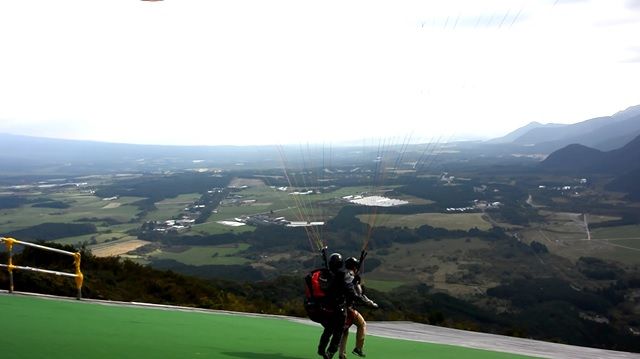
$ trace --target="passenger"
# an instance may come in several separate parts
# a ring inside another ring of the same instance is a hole
[[[327,264],[332,277],[324,301],[324,312],[325,318],[320,322],[324,329],[320,338],[317,353],[325,359],[332,359],[339,348],[342,337],[346,319],[346,315],[347,303],[363,302],[362,297],[355,291],[352,272],[343,270],[343,261],[342,256],[338,253],[332,253]]]
[[[347,317],[344,328],[340,348],[340,359],[346,359],[346,346],[351,325],[355,324],[357,328],[355,349],[353,349],[352,353],[360,357],[364,357],[366,356],[363,350],[364,342],[366,334],[366,322],[363,317],[355,308],[355,303],[351,302],[347,308]],[[353,280],[354,288],[361,298],[362,302],[367,305],[374,308],[378,308],[378,305],[364,295],[361,283],[361,278],[359,274],[360,266],[360,261],[354,257],[350,257],[345,262],[346,271],[354,278]]]

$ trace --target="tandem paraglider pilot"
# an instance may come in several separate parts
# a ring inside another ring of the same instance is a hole
[[[338,253],[333,253],[326,261],[325,249],[323,249],[323,256],[325,260],[325,268],[317,269],[309,273],[305,278],[305,308],[310,319],[322,325],[323,329],[319,342],[317,353],[324,359],[332,359],[340,345],[347,316],[348,303],[361,303],[377,307],[372,301],[365,302],[364,298],[357,291],[354,285],[354,277],[353,272],[343,269],[343,257]]]
[[[349,333],[349,329],[354,323],[357,327],[355,348],[353,349],[352,353],[360,357],[366,357],[363,350],[366,333],[366,322],[362,316],[355,307],[355,303],[347,303],[347,318],[343,330],[343,334],[340,346],[340,359],[346,359],[346,347]],[[366,252],[363,250],[360,261],[354,257],[346,258],[344,265],[346,270],[353,278],[353,284],[356,291],[361,297],[362,301],[367,305],[373,308],[378,308],[378,305],[365,295],[361,284],[362,280],[359,273],[361,264],[366,256]]]

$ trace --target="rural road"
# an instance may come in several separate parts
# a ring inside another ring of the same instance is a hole
[[[546,342],[542,341],[460,330],[410,322],[367,322],[367,329],[368,335],[464,347],[547,358],[625,359],[629,358],[640,359],[640,354],[599,349]],[[308,325],[320,326],[307,319],[273,315],[221,311],[184,307],[143,303],[83,299],[82,302],[91,302],[106,305],[156,308],[158,309],[248,316],[278,318]],[[75,298],[59,297],[55,296],[21,292],[14,292],[14,295],[36,296],[49,299],[75,301]],[[0,295],[8,295],[7,290],[0,290]]]

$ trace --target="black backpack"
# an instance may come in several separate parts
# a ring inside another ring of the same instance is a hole
[[[326,306],[328,300],[329,294],[328,292],[333,282],[333,275],[327,268],[320,268],[312,271],[307,274],[304,279],[305,283],[305,299],[304,303],[305,309],[310,319],[315,322],[321,323],[332,310]]]

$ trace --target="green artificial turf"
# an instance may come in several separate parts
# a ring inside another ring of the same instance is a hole
[[[0,337],[1,357],[14,359],[27,358],[120,358],[195,358],[290,359],[319,358],[315,353],[321,328],[280,319],[148,308],[107,305],[79,301],[61,300],[0,294],[0,310],[4,332]],[[367,358],[417,358],[525,358],[521,356],[451,346],[390,339],[368,336],[366,344]]]

